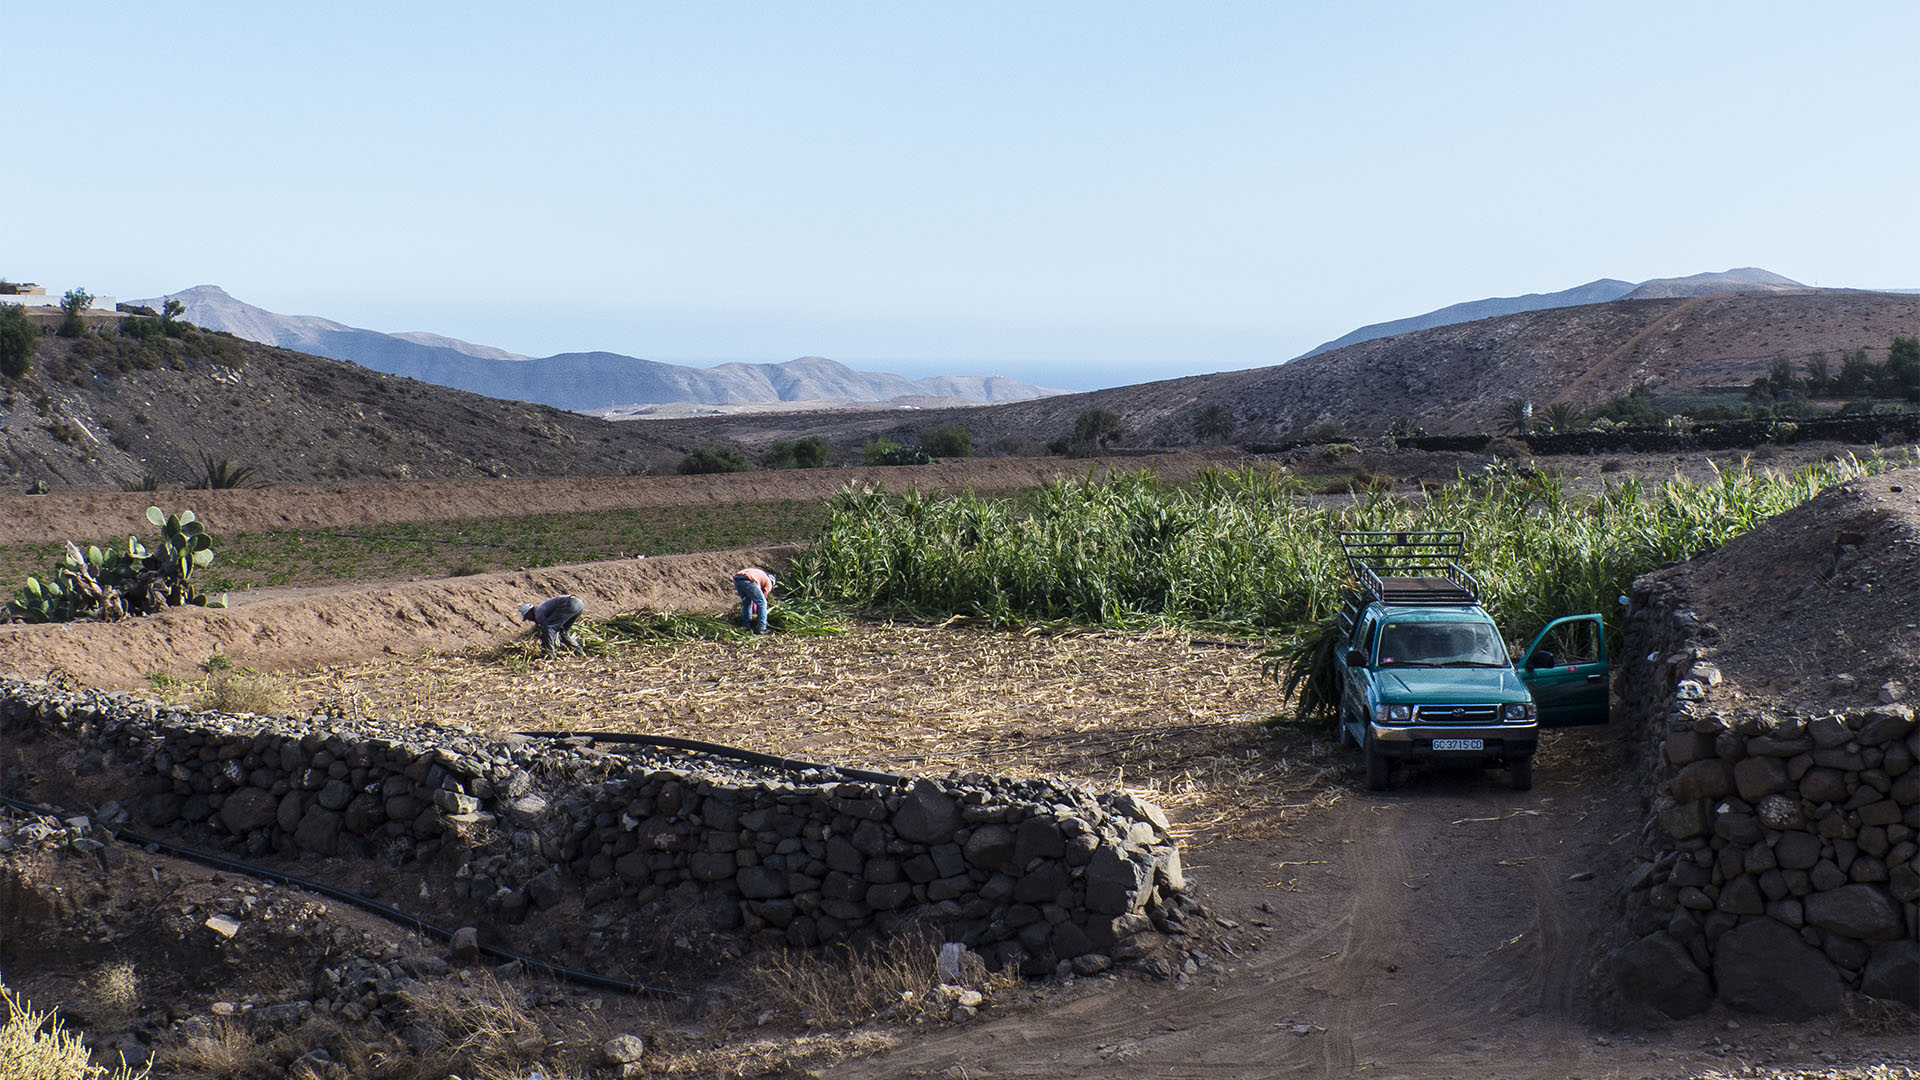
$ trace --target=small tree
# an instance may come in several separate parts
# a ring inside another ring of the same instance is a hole
[[[1850,397],[1865,396],[1871,392],[1876,367],[1869,359],[1865,349],[1858,349],[1844,355],[1840,371],[1836,379],[1836,390],[1841,396]]]
[[[968,458],[972,456],[971,436],[967,429],[957,424],[946,424],[929,428],[921,432],[921,449],[934,458]]]
[[[1894,337],[1885,366],[1893,392],[1912,400],[1920,400],[1920,337],[1908,336]]]
[[[827,449],[824,440],[817,436],[810,436],[799,440],[774,442],[761,456],[759,464],[768,469],[816,468],[825,465]]]
[[[826,465],[828,454],[827,444],[820,436],[809,436],[795,441],[793,456],[795,466],[799,468],[818,468]]]
[[[63,313],[63,318],[58,330],[59,335],[65,337],[76,337],[81,335],[85,328],[82,314],[91,307],[95,297],[82,288],[76,287],[63,294],[60,307]]]
[[[1110,440],[1117,439],[1126,432],[1119,416],[1110,410],[1102,408],[1091,408],[1081,412],[1075,419],[1072,442],[1090,450],[1101,450],[1106,448]]]
[[[1791,363],[1785,354],[1781,352],[1771,361],[1767,377],[1768,387],[1776,399],[1790,398],[1797,387]]]
[[[28,375],[40,332],[27,317],[22,306],[8,303],[0,305],[0,375],[17,380]]]
[[[1826,353],[1817,351],[1808,356],[1804,366],[1805,374],[1802,382],[1808,397],[1823,397],[1829,392],[1834,382]]]
[[[707,474],[745,471],[749,468],[745,456],[738,450],[714,447],[702,447],[686,455],[677,467],[677,471],[684,475]]]
[[[1195,414],[1193,428],[1196,437],[1210,443],[1219,443],[1231,436],[1237,422],[1233,411],[1225,405],[1213,403],[1201,407]]]

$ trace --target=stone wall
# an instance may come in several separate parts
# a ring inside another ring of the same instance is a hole
[[[1188,902],[1178,851],[1161,811],[1146,801],[1051,782],[970,775],[906,781],[855,779],[825,768],[766,768],[699,753],[597,743],[588,738],[492,740],[445,730],[323,716],[271,718],[190,712],[116,694],[0,680],[0,744],[23,750],[50,739],[78,762],[72,772],[93,791],[112,786],[136,827],[244,857],[343,856],[428,871],[453,868],[450,891],[465,915],[515,925],[557,909],[583,918],[598,940],[634,937],[635,924],[691,909],[743,946],[811,946],[860,941],[920,924],[973,948],[990,961],[1040,973],[1066,961],[1085,974],[1143,953],[1162,932],[1180,933]]]
[[[1700,1011],[1717,999],[1738,1008],[1795,1019],[1834,1010],[1849,990],[1920,1005],[1920,746],[1913,707],[1904,703],[1815,712],[1717,705],[1721,674],[1711,661],[1720,639],[1717,629],[1685,609],[1684,598],[1657,575],[1634,582],[1620,679],[1626,714],[1644,738],[1644,791],[1650,800],[1636,865],[1624,885],[1622,904],[1631,940],[1609,958],[1623,995],[1677,1017]]]

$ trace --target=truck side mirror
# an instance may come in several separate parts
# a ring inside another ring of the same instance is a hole
[[[1355,648],[1348,651],[1344,660],[1348,667],[1365,667],[1368,660],[1366,650],[1359,648]]]

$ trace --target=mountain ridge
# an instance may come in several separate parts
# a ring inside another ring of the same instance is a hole
[[[1602,278],[1558,292],[1487,298],[1457,303],[1415,316],[1365,325],[1318,346],[1294,359],[1304,359],[1343,347],[1385,337],[1522,312],[1605,303],[1617,300],[1662,299],[1701,296],[1717,293],[1764,293],[1812,290],[1810,286],[1757,267],[1742,267],[1720,272],[1707,272],[1680,277],[1650,279],[1637,283],[1610,278]]]
[[[621,406],[676,403],[731,404],[831,399],[853,402],[883,402],[902,397],[954,398],[983,403],[1026,400],[1068,392],[997,376],[939,376],[916,378],[881,372],[861,372],[824,357],[805,357],[781,363],[734,362],[707,369],[666,363],[601,350],[532,357],[424,331],[390,334],[351,326],[318,316],[283,315],[240,301],[217,285],[201,285],[161,297],[130,302],[156,308],[169,298],[182,302],[186,321],[253,341],[361,365],[378,371],[495,398],[530,402],[575,411],[603,411]]]

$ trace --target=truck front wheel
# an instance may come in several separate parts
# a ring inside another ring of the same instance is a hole
[[[1520,791],[1530,791],[1533,785],[1533,758],[1531,754],[1525,756],[1509,759],[1510,782],[1512,789]]]
[[[1364,748],[1367,784],[1370,791],[1386,791],[1389,787],[1391,762],[1378,748],[1370,732],[1365,739]]]

